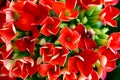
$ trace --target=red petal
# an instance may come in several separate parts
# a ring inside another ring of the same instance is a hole
[[[38,73],[42,76],[45,77],[43,76],[47,76],[47,72],[49,71],[52,66],[49,64],[41,64],[38,69]]]
[[[98,53],[95,52],[91,50],[85,50],[80,53],[80,54],[85,60],[87,62],[90,64],[94,64],[98,59],[99,57]]]
[[[91,64],[80,61],[82,60],[77,60],[76,64],[77,62],[77,66],[79,70],[82,75],[87,77],[92,73],[93,69]]]
[[[80,12],[76,10],[76,11],[71,12],[71,14],[69,18],[70,19],[74,19],[78,17],[79,13]]]
[[[110,50],[106,50],[101,53],[106,56],[107,60],[116,60],[117,59],[117,55],[115,54]]]
[[[31,32],[32,32],[32,36],[33,40],[37,38],[37,36],[38,38],[40,34],[38,29],[37,28],[36,26],[35,28],[33,28]]]
[[[16,10],[18,10],[16,11],[22,13],[23,11],[24,1],[22,1],[14,3],[13,8]]]
[[[99,80],[98,75],[98,74],[94,69],[91,74],[92,78],[92,80]]]
[[[26,79],[27,78],[29,74],[25,66],[24,67],[21,71],[21,73],[19,72],[17,73],[20,73],[20,77],[23,79]]]
[[[107,24],[113,27],[117,27],[117,21],[115,20],[110,20],[106,22],[108,23]]]
[[[68,64],[68,70],[71,72],[77,73],[78,72],[78,68],[76,62],[77,62],[77,58],[75,57],[71,57],[70,59],[69,57]]]
[[[115,33],[110,34],[108,38],[108,39],[109,40],[107,45],[115,54],[116,52],[116,51],[120,49],[120,43],[119,45],[120,41],[120,33],[119,32],[115,32]]]
[[[63,56],[58,56],[55,58],[50,60],[50,64],[55,65],[60,64],[58,65],[64,66],[64,65],[66,61],[67,56],[66,58],[66,56],[62,57]],[[55,56],[56,56],[56,55],[55,54]],[[53,57],[54,57],[54,56],[53,55]]]
[[[48,79],[51,80],[56,80],[60,75],[60,67],[59,66],[57,67],[58,66],[55,66],[51,67],[50,71],[48,73]]]
[[[14,49],[12,47],[11,49],[7,51],[6,46],[4,46],[0,48],[0,50],[2,54],[2,58],[5,59],[9,58]]]
[[[35,42],[36,41],[31,41],[30,43],[30,40],[28,46],[27,44],[27,49],[29,53],[34,54]]]
[[[34,22],[34,18],[31,14],[27,13],[25,13],[21,14],[21,15],[18,19],[16,23],[17,27],[24,31],[29,31],[31,30],[36,26],[32,25]]]
[[[30,76],[32,76],[36,73],[38,69],[38,64],[37,66],[34,62],[34,66],[30,67],[32,66],[28,64],[26,64],[26,69],[27,69]]]
[[[59,15],[62,10],[65,9],[65,4],[62,2],[52,2],[53,9],[56,13],[57,14]]]
[[[41,14],[36,4],[35,4],[31,1],[26,1],[26,2],[23,7],[24,12],[27,12],[31,14],[36,17],[37,17]]]
[[[10,24],[5,25],[8,27],[6,28],[4,28],[0,29],[0,34],[5,40],[5,42],[9,42],[15,38],[17,34],[16,35],[16,31],[14,25],[10,23]]]
[[[18,49],[19,50],[23,52],[26,51],[27,47],[27,45],[24,40],[23,38],[20,39],[15,41],[15,45]]]
[[[77,2],[77,0],[70,0],[72,1],[66,0],[66,8],[70,10],[74,10],[76,6]]]
[[[47,29],[47,24],[44,24],[41,29],[40,32],[46,36],[50,36],[50,34],[48,30]]]
[[[48,16],[49,16],[47,7],[42,5],[43,4],[38,4],[39,12],[40,10],[40,15],[37,15],[39,16],[35,18],[36,24],[39,25],[43,25],[44,22]]]
[[[65,74],[65,79],[63,80],[76,80],[77,76],[76,78],[76,74],[71,72],[70,74]]]
[[[116,61],[115,60],[113,61],[107,61],[106,68],[108,67],[107,71],[109,72],[113,71],[116,67]]]
[[[86,30],[84,25],[80,23],[80,24],[77,25],[74,30],[78,32],[81,36],[85,35],[85,32]]]

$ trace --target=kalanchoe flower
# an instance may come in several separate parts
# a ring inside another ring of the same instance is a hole
[[[40,55],[43,56],[43,60],[44,62],[48,62],[53,65],[58,65],[56,64],[63,66],[64,66],[64,65],[66,61],[67,56],[69,52],[67,48],[66,50],[66,48],[62,46],[63,47],[54,47],[52,43],[47,43],[42,47],[40,49]]]
[[[116,54],[115,54],[110,50],[106,48],[108,47],[104,46],[102,46],[98,49],[98,53],[99,52],[101,56],[100,57],[100,66],[98,68],[98,73],[100,77],[104,80],[106,76],[107,72],[109,72],[113,71],[116,67],[116,61],[119,56],[118,57],[118,53]]]
[[[48,17],[44,23],[42,27],[40,32],[46,36],[50,36],[51,34],[56,35],[60,28],[59,26],[60,22],[60,20],[58,18],[54,17]]]
[[[34,25],[42,25],[48,16],[48,10],[46,6],[41,3],[37,4],[37,5],[30,1],[26,1],[26,2],[23,7],[24,12],[30,13],[33,17],[34,16],[35,21]]]
[[[58,39],[58,40],[62,45],[71,50],[73,50],[77,48],[78,48],[78,41],[80,40],[80,36],[78,32],[77,31],[73,31],[67,27],[63,29],[62,29],[60,33],[60,35]]]
[[[62,21],[70,21],[70,19],[74,19],[77,18],[79,12],[76,10],[74,10],[76,6],[77,2],[77,0],[70,0],[72,1],[66,0],[66,2],[65,3],[61,2],[57,2],[56,0],[56,2],[52,2],[53,9]]]
[[[0,70],[1,68],[0,73],[0,79],[3,80],[7,80],[5,79],[10,80],[16,80],[16,77],[12,75],[12,74],[11,70],[14,63],[14,61],[9,59],[3,59],[5,60],[0,60]]]
[[[63,47],[54,47],[53,50],[53,55],[55,55],[51,58],[50,63],[50,64],[55,65],[60,64],[58,65],[64,66],[64,65],[66,61],[67,56],[69,52],[67,48],[66,50],[66,48],[62,46]]]
[[[26,20],[29,21],[31,20],[35,22],[31,23],[33,25],[42,25],[44,21],[48,16],[48,11],[47,7],[46,7],[42,4],[41,3],[37,4],[36,4],[31,1],[23,1],[25,0],[21,1],[23,0],[16,2],[13,6],[13,8],[18,12],[14,12],[19,15],[26,13],[29,13],[28,16],[30,13],[31,17]],[[27,17],[26,15],[25,19]],[[34,18],[33,20],[31,19]]]
[[[41,64],[38,69],[38,73],[42,76],[45,77],[43,76],[48,76],[48,79],[51,80],[56,80],[60,75],[60,67],[59,66],[55,66],[50,64]]]
[[[86,49],[95,49],[97,45],[96,43],[92,38],[92,33],[91,32],[87,32],[87,31],[84,25],[80,24],[78,24],[75,28],[74,30],[78,32],[81,36],[80,40],[78,44],[78,47],[83,50]]]
[[[115,18],[120,14],[120,10],[114,7],[108,6],[106,6],[102,11],[100,14],[100,17],[102,22],[106,27],[107,24],[113,27],[116,27],[117,25],[117,21],[113,19]]]
[[[20,78],[25,79],[28,77],[26,76],[31,76],[37,72],[38,66],[34,60],[30,57],[24,57],[24,58],[16,60],[15,64],[13,66],[11,71],[13,75],[17,77],[22,77]]]
[[[13,23],[7,23],[9,24],[5,24],[3,28],[0,29],[0,36],[2,36],[2,39],[6,45],[10,43],[17,35],[17,33],[15,27]]]
[[[20,50],[22,52],[27,51],[32,54],[34,54],[35,40],[33,41],[30,36],[26,36],[24,37],[23,37],[15,41],[15,45],[19,51]]]
[[[69,58],[68,66],[68,70],[71,72],[77,73],[80,72],[81,74],[81,76],[89,77],[89,76],[92,72],[93,70],[92,65],[95,64],[96,61],[98,60],[99,56],[97,53],[91,50],[85,50],[81,52],[80,55],[72,56],[74,57]]]
[[[107,46],[110,50],[111,48],[111,51],[115,53],[116,54],[117,54],[117,50],[119,50],[120,48],[120,33],[119,32],[115,32],[115,33],[110,34],[108,38]]]
[[[53,47],[54,47],[52,43],[47,43],[42,47],[40,49],[40,54],[42,57],[44,62],[49,62],[53,55]]]
[[[32,25],[35,21],[33,16],[31,14],[27,13],[23,13],[23,15],[22,13],[16,22],[16,26],[20,29],[24,31],[29,31],[31,30],[36,26]]]

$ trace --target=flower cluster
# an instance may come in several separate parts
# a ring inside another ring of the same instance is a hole
[[[120,14],[120,10],[114,6],[119,3],[119,0],[5,0],[5,3],[2,7],[0,3],[0,70],[0,80],[15,80],[19,79],[28,80],[32,80],[35,76],[39,79],[52,80],[98,80],[100,79],[105,80],[107,73],[113,71],[116,67],[116,60],[120,57],[119,53],[120,47],[120,32],[114,32],[109,35],[107,33],[109,29],[103,26],[108,25],[112,27],[117,27],[117,22],[116,17]]]

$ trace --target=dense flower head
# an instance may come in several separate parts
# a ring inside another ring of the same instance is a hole
[[[117,68],[119,68],[120,48],[119,17],[120,11],[117,6],[120,4],[119,0],[0,0],[0,70],[0,80],[58,80],[109,80],[105,77],[109,76],[108,72],[112,72]],[[116,32],[114,32],[114,28]]]

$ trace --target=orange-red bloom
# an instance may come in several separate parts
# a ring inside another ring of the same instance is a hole
[[[45,77],[43,76],[48,76],[48,79],[51,80],[56,80],[60,75],[60,67],[59,66],[55,66],[50,64],[41,64],[38,69],[38,73],[42,76]]]
[[[88,77],[92,72],[93,70],[92,65],[96,63],[95,62],[98,60],[99,56],[98,53],[95,52],[91,50],[85,50],[81,52],[80,55],[77,55],[73,57],[69,58],[68,66],[68,70],[71,72],[78,73],[80,70],[81,75],[84,76]]]
[[[117,25],[117,21],[113,19],[116,17],[120,14],[120,10],[114,7],[108,6],[106,6],[102,11],[100,14],[101,20],[106,27],[107,24],[113,27],[116,27]]]
[[[116,54],[117,54],[117,50],[119,50],[120,48],[120,33],[119,32],[115,32],[115,33],[110,34],[108,38],[108,40],[107,47],[111,49],[111,51],[112,51]]]
[[[78,48],[78,43],[80,39],[80,36],[78,32],[77,31],[73,31],[67,27],[63,29],[62,29],[60,33],[60,35],[58,39],[58,40],[62,45],[71,50],[73,50],[77,48]]]
[[[83,50],[86,49],[95,49],[97,45],[96,43],[92,38],[92,33],[88,32],[87,31],[84,25],[80,24],[78,24],[75,28],[74,30],[78,32],[79,34],[80,36],[81,34],[80,42],[79,40],[78,47]]]
[[[66,48],[62,46],[63,47],[54,47],[53,52],[53,56],[50,61],[51,64],[53,65],[57,65],[58,64],[62,66],[64,66],[65,62],[66,62],[67,56],[69,52],[67,48],[66,50]]]
[[[77,10],[74,10],[76,6],[77,2],[77,0],[70,0],[72,1],[66,0],[66,3],[60,2],[52,2],[53,9],[62,21],[70,21],[70,19],[73,19],[77,17],[79,13]]]
[[[56,35],[58,32],[60,28],[60,26],[59,28],[60,20],[58,18],[54,17],[48,17],[44,23],[42,27],[40,32],[46,36],[50,36],[52,33],[52,35]]]

